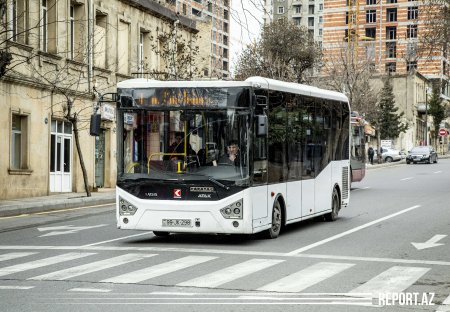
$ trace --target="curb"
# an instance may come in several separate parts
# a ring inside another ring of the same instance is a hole
[[[102,205],[115,204],[115,195],[109,197],[95,198],[90,198],[86,197],[82,198],[53,199],[54,200],[48,201],[48,200],[14,204],[2,207],[0,205],[0,217],[8,217],[34,213],[52,211],[75,208],[87,207],[91,206]]]

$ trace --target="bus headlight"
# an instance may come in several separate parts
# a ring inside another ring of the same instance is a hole
[[[138,208],[131,204],[130,203],[119,196],[119,213],[121,216],[128,215],[133,215],[136,213],[137,209]]]
[[[221,209],[220,211],[223,217],[227,219],[242,219],[243,217],[243,199],[241,199]]]

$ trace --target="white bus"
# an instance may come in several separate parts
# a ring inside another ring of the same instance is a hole
[[[335,220],[341,207],[349,205],[349,158],[350,112],[347,98],[343,94],[300,84],[289,83],[253,76],[245,81],[164,81],[133,79],[119,82],[117,92],[117,152],[118,172],[116,193],[117,199],[117,227],[128,230],[149,230],[159,237],[175,233],[207,233],[250,234],[265,231],[270,238],[277,237],[282,227],[288,224],[323,215],[329,221]],[[228,152],[230,143],[237,145],[237,160],[231,161]]]

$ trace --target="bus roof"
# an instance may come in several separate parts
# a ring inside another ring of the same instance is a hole
[[[117,87],[122,89],[131,88],[157,88],[161,87],[170,88],[198,88],[207,87],[211,88],[218,87],[250,87],[253,85],[249,82],[241,81],[211,80],[175,81],[166,81],[156,80],[141,78],[131,79],[122,81],[117,84]]]
[[[134,88],[157,88],[161,87],[170,88],[178,88],[182,87],[187,88],[198,88],[207,87],[211,88],[230,87],[251,87],[275,90],[310,96],[317,97],[345,102],[348,102],[348,98],[344,94],[334,91],[327,90],[307,85],[281,81],[262,77],[251,77],[243,81],[210,80],[178,81],[164,81],[141,78],[125,80],[118,83],[117,87],[121,89]]]
[[[281,81],[262,77],[251,77],[245,80],[248,82],[252,82],[252,85],[260,84],[261,88],[281,91],[299,94],[315,97],[317,97],[346,102],[348,102],[348,98],[342,93],[334,91],[322,89],[316,87],[303,84],[294,83]]]

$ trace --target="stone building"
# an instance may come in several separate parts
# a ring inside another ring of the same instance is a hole
[[[116,165],[115,110],[114,103],[102,105],[102,135],[93,138],[89,134],[89,120],[100,94],[115,92],[117,82],[133,77],[137,73],[167,71],[167,61],[154,49],[163,43],[158,41],[162,33],[172,31],[175,23],[177,33],[188,41],[198,32],[195,21],[185,16],[180,16],[154,1],[146,0],[43,0],[39,1],[19,0],[7,0],[1,27],[0,51],[12,56],[12,60],[5,73],[0,78],[0,138],[0,148],[3,152],[0,158],[0,199],[16,198],[26,196],[41,196],[56,192],[84,192],[84,181],[74,136],[79,135],[80,150],[86,169],[89,188],[114,187],[116,180]],[[74,132],[74,125],[67,118],[76,114],[78,131]]]

